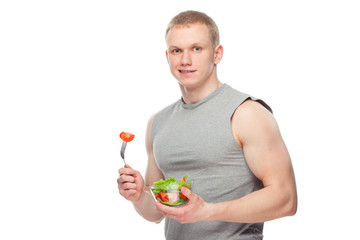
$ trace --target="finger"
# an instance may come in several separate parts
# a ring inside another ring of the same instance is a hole
[[[167,206],[158,202],[155,202],[155,204],[158,210],[164,214],[172,216],[174,216],[178,215],[179,208],[178,210],[178,208],[170,207]]]
[[[119,191],[120,195],[121,195],[126,198],[128,199],[129,198],[136,194],[136,190],[131,189],[129,190],[120,189]]]
[[[123,183],[121,187],[123,188],[121,189],[128,190],[136,189],[136,184],[134,183]]]
[[[126,175],[134,175],[137,171],[131,168],[120,168],[118,171],[119,174],[121,175],[125,174]]]
[[[180,218],[178,217],[181,215],[176,214],[171,213],[173,212],[169,212],[161,210],[158,209],[159,212],[164,216],[168,218],[172,218],[175,219],[180,222]]]
[[[159,210],[158,211],[159,213],[165,217],[169,217],[167,214]]]
[[[191,190],[185,187],[182,187],[181,190],[182,194],[184,194],[189,200],[193,198],[194,195]]]
[[[121,183],[123,183],[128,182],[133,183],[135,182],[135,178],[133,176],[129,175],[122,175],[118,177],[120,178],[119,179]]]
[[[135,191],[137,186],[136,183],[132,182],[126,182],[122,181],[119,177],[117,180],[119,190],[128,190],[135,189]]]
[[[164,205],[158,202],[155,202],[155,206],[159,212],[160,212],[164,215],[165,215],[168,213],[164,210],[166,209]]]

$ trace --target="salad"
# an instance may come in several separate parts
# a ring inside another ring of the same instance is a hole
[[[155,199],[162,203],[166,205],[173,206],[179,206],[184,204],[189,200],[186,196],[181,193],[181,187],[185,187],[189,189],[191,189],[191,183],[187,183],[187,175],[180,180],[178,181],[174,178],[169,178],[165,180],[162,179],[158,181],[153,183],[153,186],[150,187]]]

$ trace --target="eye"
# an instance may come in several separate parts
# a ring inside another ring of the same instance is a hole
[[[180,49],[179,49],[174,49],[170,51],[175,54],[182,52],[181,51]]]
[[[200,52],[201,50],[201,48],[199,47],[195,47],[192,49],[196,52]]]

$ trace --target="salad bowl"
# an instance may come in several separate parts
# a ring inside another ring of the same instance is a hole
[[[192,186],[191,181],[187,181],[187,176],[186,176],[182,178],[182,179],[178,181],[174,178],[169,178],[165,180],[161,179],[160,181],[154,182],[152,186],[150,186],[150,189],[153,196],[155,200],[165,205],[173,207],[178,207],[183,206],[187,203],[188,199],[186,196],[181,193],[181,188],[184,187],[191,189]]]

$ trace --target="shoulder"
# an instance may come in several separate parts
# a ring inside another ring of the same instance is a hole
[[[248,99],[241,104],[235,111],[233,117],[231,121],[232,128],[237,141],[242,146],[246,142],[257,139],[262,138],[275,133],[278,129],[276,121],[271,112],[263,104],[259,102],[254,100]]]
[[[175,110],[173,109],[176,109],[180,104],[181,106],[181,99],[180,99],[175,102],[163,108],[153,115],[154,120],[155,119],[160,118],[165,118]]]
[[[224,91],[227,98],[232,100],[236,105],[237,103],[237,108],[241,103],[241,105],[245,103],[245,102],[249,102],[251,103],[246,103],[247,105],[251,105],[252,102],[259,103],[266,109],[271,113],[272,113],[272,109],[271,108],[266,102],[261,99],[255,97],[247,93],[239,91],[240,90],[235,89],[228,85],[225,86],[226,91]],[[253,101],[248,101],[248,100],[252,100]]]
[[[168,120],[173,113],[180,105],[181,107],[181,99],[165,107],[151,116],[148,122],[148,128],[150,133],[150,139],[153,140],[155,136],[162,127],[163,125],[167,123]]]
[[[250,98],[246,100],[241,104],[239,106],[235,111],[234,116],[237,116],[244,120],[256,120],[258,116],[259,117],[273,117],[272,114],[263,104],[256,100],[252,100]]]

